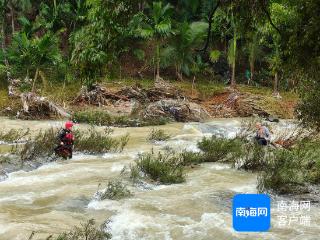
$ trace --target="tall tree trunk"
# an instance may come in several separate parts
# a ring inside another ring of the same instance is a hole
[[[237,38],[236,33],[234,33],[233,44],[233,51],[234,57],[232,63],[232,74],[231,83],[231,87],[235,87],[236,83],[235,75],[236,67],[236,58],[237,42]]]
[[[278,72],[276,72],[274,78],[274,88],[273,93],[274,95],[278,95],[279,94],[278,89]]]
[[[8,87],[8,95],[10,96],[14,95],[14,90],[12,84],[11,74],[9,68],[9,63],[7,59],[6,52],[5,35],[4,31],[5,27],[5,21],[3,18],[3,21],[1,25],[1,34],[2,38],[3,38],[1,42],[1,46],[4,58],[4,64],[6,67],[6,71]]]
[[[32,89],[32,93],[35,93],[35,84],[38,77],[39,71],[39,70],[37,67],[36,70],[33,82]]]
[[[208,24],[209,24],[208,28],[206,41],[205,45],[201,51],[206,52],[208,48],[210,40],[211,35],[212,23],[212,19],[214,15],[214,14],[219,6],[220,4],[220,0],[219,0],[214,8],[213,5],[210,12],[209,11],[208,20]]]
[[[250,83],[251,82],[254,80],[255,63],[254,59],[253,58],[250,62],[250,77],[248,81],[248,86]]]
[[[9,9],[10,7],[11,21],[12,35],[14,34],[15,30],[15,23],[14,14],[14,10],[12,5],[10,5]]]
[[[156,56],[156,62],[157,60],[156,65],[156,80],[160,79],[160,49],[159,44],[157,44],[156,51],[157,51]]]

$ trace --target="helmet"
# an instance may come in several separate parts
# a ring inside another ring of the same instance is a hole
[[[73,126],[74,125],[73,122],[69,121],[65,123],[65,128],[67,129],[71,129]]]

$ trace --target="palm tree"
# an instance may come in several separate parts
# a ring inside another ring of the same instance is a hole
[[[32,88],[32,92],[35,92],[35,85],[39,75],[42,79],[45,85],[45,73],[44,73],[46,69],[58,64],[62,61],[60,51],[58,46],[58,42],[57,37],[50,33],[50,32],[41,37],[37,37],[30,39],[28,38],[26,33],[22,32],[14,35],[12,43],[8,50],[8,57],[9,63],[13,63],[13,65],[21,67],[25,67],[27,69],[27,73],[31,70],[35,72]]]
[[[163,3],[159,1],[160,2],[153,2],[152,6],[150,9],[148,16],[139,14],[140,21],[135,30],[135,35],[141,37],[145,39],[154,39],[156,47],[155,54],[156,76],[156,80],[161,78],[160,75],[160,46],[162,41],[166,38],[172,33],[171,16],[170,18],[172,6],[169,4],[163,6]]]
[[[191,68],[195,63],[195,54],[197,47],[202,45],[206,36],[206,32],[208,28],[208,24],[204,22],[194,22],[190,24],[185,22],[178,25],[175,32],[175,36],[172,41],[169,47],[165,48],[161,55],[161,60],[163,64],[167,66],[174,65],[176,70],[176,75],[179,80],[183,80],[183,75],[189,76],[192,70]]]

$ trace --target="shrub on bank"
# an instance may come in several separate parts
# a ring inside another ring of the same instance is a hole
[[[272,155],[271,153],[265,163],[266,165],[264,170],[259,173],[258,180],[258,189],[260,192],[267,191],[272,191],[276,193],[282,194],[293,193],[298,193],[307,191],[307,170],[303,166],[302,161],[305,161],[299,157],[305,157],[295,151],[282,150],[278,150],[274,151]]]
[[[259,173],[258,182],[258,187],[259,191],[272,191],[280,194],[293,193],[298,193],[309,192],[309,184],[318,184],[320,181],[320,151],[316,145],[310,144],[304,144],[290,150],[280,149],[275,150],[270,154],[268,156],[264,170]]]
[[[204,158],[202,153],[194,152],[184,151],[186,152],[182,152],[180,155],[182,162],[180,163],[184,166],[196,165],[202,163]]]
[[[96,110],[92,111],[87,110],[89,111],[81,111],[75,112],[73,116],[73,120],[80,123],[85,123],[97,125],[105,125],[103,126],[111,125],[112,123],[112,118],[109,113],[108,113],[105,111],[100,111]]]
[[[206,162],[215,162],[220,161],[229,162],[233,162],[234,160],[242,155],[242,142],[238,139],[233,139],[219,138],[215,136],[210,137],[212,138],[203,138],[202,141],[198,142],[198,146],[199,148],[203,153],[203,161]]]
[[[108,112],[100,110],[96,110],[92,111],[86,110],[88,111],[79,111],[74,113],[73,116],[73,120],[80,123],[85,123],[102,126],[106,126],[129,127],[134,127],[153,126],[164,125],[170,121],[166,118],[152,118],[146,119],[132,118],[128,116],[111,116]]]
[[[10,129],[9,131],[5,131],[1,130],[0,133],[0,141],[6,142],[8,143],[12,143],[21,141],[21,140],[29,135],[30,130],[29,129],[23,130],[25,129]]]
[[[134,166],[131,166],[131,178],[136,179],[137,177],[141,177],[141,173],[153,180],[165,184],[180,183],[185,181],[185,176],[183,167],[180,156],[172,152],[167,152],[163,153],[159,152],[158,154],[150,153],[142,154],[138,156],[140,157],[136,161]]]
[[[160,129],[156,130],[158,129],[152,129],[148,136],[147,140],[152,141],[165,141],[169,139],[170,139],[171,136],[165,133],[165,131]]]
[[[78,227],[74,227],[71,231],[64,233],[60,234],[58,237],[54,238],[50,236],[45,239],[50,240],[48,239],[56,240],[107,240],[112,238],[112,237],[111,233],[107,230],[107,226],[105,226],[109,223],[107,222],[98,228],[96,225],[95,221],[92,219],[87,222],[82,224]],[[35,237],[35,232],[33,232],[29,237],[28,239],[31,240]]]
[[[132,194],[125,184],[121,181],[119,180],[112,180],[114,181],[109,181],[106,189],[97,193],[99,200],[103,200],[107,199],[114,200],[118,200],[132,196]]]
[[[104,131],[100,131],[93,127],[91,127],[87,130],[78,130],[74,131],[75,139],[74,150],[77,151],[89,153],[103,153],[111,151],[122,151],[128,142],[130,136],[126,135],[118,139],[111,137],[112,130],[107,127]],[[44,131],[41,131],[33,137],[29,137],[25,144],[20,146],[16,146],[11,152],[18,155],[22,161],[28,161],[33,160],[37,158],[44,157],[48,157],[52,156],[55,147],[57,146],[58,142],[57,136],[59,131],[52,128]]]
[[[267,156],[273,151],[269,148],[255,143],[245,143],[247,144],[243,144],[243,151],[242,155],[237,158],[235,162],[238,168],[246,170],[255,171],[259,171],[263,170],[266,166]]]
[[[75,141],[74,150],[77,151],[91,153],[102,153],[112,151],[117,151],[121,152],[128,142],[129,138],[129,135],[126,135],[118,139],[111,137],[113,130],[109,128],[105,128],[104,131],[98,131],[95,127],[91,126],[88,130],[76,131],[75,134]]]
[[[34,138],[29,137],[25,144],[22,145],[22,147],[17,147],[15,151],[19,155],[21,160],[23,161],[27,161],[32,160],[36,158],[43,157],[48,157],[52,155],[54,147],[57,145],[57,140],[58,130],[52,128],[44,131],[41,130]]]

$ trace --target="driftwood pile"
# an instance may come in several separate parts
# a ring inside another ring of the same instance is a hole
[[[20,96],[22,102],[23,108],[17,115],[18,118],[25,119],[33,119],[46,118],[44,119],[50,118],[54,116],[69,118],[71,115],[68,113],[61,107],[55,104],[44,97],[37,96],[35,93],[29,92],[27,93],[22,93]]]
[[[139,117],[146,119],[162,117],[171,118],[177,121],[200,121],[210,116],[200,105],[188,101],[181,91],[177,89],[169,83],[162,80],[155,81],[154,87],[149,89],[145,89],[138,85],[123,88],[118,91],[114,92],[111,91],[106,88],[99,85],[93,85],[91,89],[83,88],[79,95],[74,99],[74,104],[85,104],[99,106],[104,106],[109,110],[117,108],[117,112],[123,112],[127,113],[138,112]],[[135,109],[131,108],[135,105]],[[134,104],[128,104],[129,102]]]
[[[218,102],[212,103],[210,107],[212,115],[218,117],[248,117],[254,115],[258,115],[262,117],[267,117],[272,115],[266,111],[260,106],[257,104],[263,100],[260,96],[245,94],[247,93],[241,93],[237,91],[232,91],[234,92],[229,92],[223,93],[220,101]]]
[[[20,98],[22,107],[17,113],[17,117],[23,119],[45,119],[53,117],[60,117],[69,118],[70,114],[68,113],[61,107],[44,97],[39,96],[33,92],[21,93],[19,89],[21,85],[21,80],[17,79],[11,79],[10,84],[8,88],[9,92],[9,96],[13,98]]]
[[[155,82],[155,86],[150,89],[145,89],[138,85],[133,86],[129,87],[125,87],[119,90],[120,91],[113,92],[102,86],[98,84],[94,84],[89,90],[87,87],[83,87],[78,96],[74,100],[73,104],[85,104],[99,106],[106,106],[120,100],[125,101],[135,100],[142,103],[155,102],[165,98],[172,99],[179,99],[184,98],[180,91],[170,84],[162,80]]]

